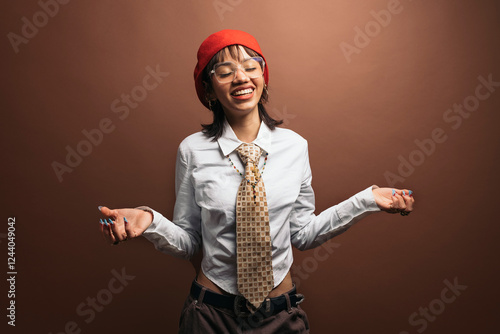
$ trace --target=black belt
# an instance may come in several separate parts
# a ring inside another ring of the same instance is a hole
[[[290,308],[295,307],[304,300],[304,296],[301,294],[297,294],[295,286],[288,292],[280,296],[266,299],[262,304],[260,308],[256,310],[243,296],[237,295],[223,295],[207,289],[202,286],[195,281],[193,281],[190,292],[193,299],[198,300],[203,289],[204,293],[200,302],[208,304],[217,307],[233,310],[236,316],[248,316],[256,312],[260,312],[267,316],[273,315]]]

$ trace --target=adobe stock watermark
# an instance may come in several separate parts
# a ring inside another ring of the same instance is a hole
[[[417,166],[421,166],[426,160],[426,158],[435,153],[437,149],[437,144],[441,144],[447,141],[448,137],[445,130],[440,127],[436,127],[431,132],[429,138],[421,139],[415,139],[414,142],[417,148],[411,151],[406,157],[402,155],[398,155],[399,164],[397,168],[397,173],[390,171],[385,171],[384,176],[388,186],[393,187],[398,181],[402,183],[415,172]],[[493,81],[491,72],[486,78],[481,75],[477,77],[479,83],[475,88],[474,93],[464,98],[461,104],[456,103],[444,112],[442,116],[443,120],[452,130],[456,130],[460,128],[464,120],[468,119],[479,108],[481,101],[484,101],[491,97],[498,87],[500,87],[500,82]]]
[[[452,284],[447,278],[443,282],[445,286],[441,291],[439,298],[434,299],[425,307],[419,307],[418,311],[414,312],[409,316],[408,321],[411,326],[416,327],[415,329],[417,333],[423,333],[428,328],[429,322],[434,322],[440,314],[444,312],[446,308],[446,305],[455,302],[462,292],[466,290],[468,286],[457,283],[459,278],[455,277]],[[402,331],[398,334],[411,334],[407,331]]]
[[[70,173],[83,162],[84,157],[88,156],[92,153],[94,148],[102,144],[105,134],[111,134],[116,128],[116,126],[111,118],[105,117],[100,120],[96,128],[88,130],[84,128],[81,132],[84,138],[73,146],[68,145],[65,147],[66,155],[64,163],[57,161],[53,161],[51,165],[59,182],[63,182],[63,174]],[[147,66],[145,69],[147,73],[143,78],[141,84],[134,86],[129,93],[122,93],[120,97],[113,100],[110,106],[111,111],[122,121],[128,118],[131,110],[138,107],[140,102],[144,101],[147,97],[149,92],[157,88],[170,73],[160,71],[160,64],[155,67]]]
[[[315,272],[318,268],[319,263],[325,261],[334,253],[335,249],[339,248],[341,244],[330,241],[322,244],[314,249],[312,257],[311,255],[303,259],[300,264],[295,264],[292,268],[292,280],[295,284],[298,289],[303,281],[308,279],[311,273]]]
[[[355,33],[352,44],[342,41],[339,46],[348,64],[353,60],[351,58],[353,54],[360,54],[362,50],[368,46],[374,38],[375,38],[381,33],[383,29],[389,26],[394,16],[400,14],[404,8],[400,0],[389,0],[386,9],[382,9],[378,11],[371,10],[370,13],[373,18],[364,25],[363,29],[356,25],[353,29]],[[407,0],[410,2],[413,0]]]
[[[224,21],[224,16],[226,12],[232,12],[236,6],[240,5],[244,0],[214,0],[212,4],[221,22]]]
[[[60,5],[67,5],[71,0],[41,0],[37,2],[41,10],[35,12],[31,17],[31,21],[26,15],[21,18],[22,25],[20,30],[20,34],[10,32],[6,35],[13,49],[16,54],[20,51],[19,46],[22,44],[26,44],[38,34],[39,30],[47,25],[51,18],[53,18],[59,13]]]
[[[90,296],[76,306],[76,314],[83,318],[83,322],[86,324],[90,324],[96,318],[96,314],[102,312],[113,300],[114,296],[122,292],[129,285],[130,281],[134,280],[136,276],[127,275],[123,267],[119,273],[116,269],[111,270],[112,277],[108,282],[107,286],[97,292],[95,296]],[[69,320],[64,326],[64,330],[56,332],[55,334],[79,334],[83,332],[81,326],[77,321]],[[52,332],[48,334],[53,334]]]
[[[275,116],[277,120],[281,120],[283,121],[283,125],[288,126],[290,125],[290,120],[295,118],[297,116],[294,114],[288,113],[287,107],[286,105],[281,109],[283,110],[276,109],[278,108],[273,108],[271,114]]]

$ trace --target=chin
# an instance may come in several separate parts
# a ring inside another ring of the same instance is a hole
[[[244,116],[250,114],[254,112],[258,113],[258,105],[253,105],[248,107],[242,106],[233,106],[230,108],[224,108],[224,110],[227,115],[238,116]]]
[[[245,112],[249,113],[254,111],[258,111],[258,103],[254,103],[256,104],[243,105],[237,106],[233,109],[235,109],[241,112]]]

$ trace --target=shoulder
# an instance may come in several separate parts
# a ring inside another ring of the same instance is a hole
[[[190,135],[183,139],[178,148],[178,155],[182,160],[187,161],[192,157],[202,152],[208,152],[218,148],[218,143],[210,138],[200,131]]]
[[[179,145],[179,150],[183,151],[184,152],[188,152],[196,148],[197,149],[209,145],[209,146],[218,143],[211,140],[213,139],[207,137],[203,132],[199,131],[190,135],[183,139],[181,143]]]
[[[292,130],[283,128],[275,128],[272,132],[272,140],[271,149],[269,153],[274,156],[285,161],[299,161],[304,158],[308,157],[308,143],[306,139],[297,133]]]
[[[294,131],[289,129],[276,127],[272,132],[273,143],[280,144],[288,144],[295,147],[307,147],[307,140],[303,137]]]

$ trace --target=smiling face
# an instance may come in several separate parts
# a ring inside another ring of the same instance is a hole
[[[261,99],[264,86],[264,77],[253,78],[249,78],[241,66],[236,71],[236,75],[233,82],[221,83],[215,78],[215,74],[210,76],[211,84],[213,91],[212,95],[220,102],[226,115],[229,120],[250,115],[254,115],[258,116],[258,104]],[[251,55],[241,46],[237,46],[237,53],[233,52],[229,52],[228,48],[223,49],[221,62],[225,62],[230,61],[236,64],[241,64],[244,60],[257,55],[256,53]]]

